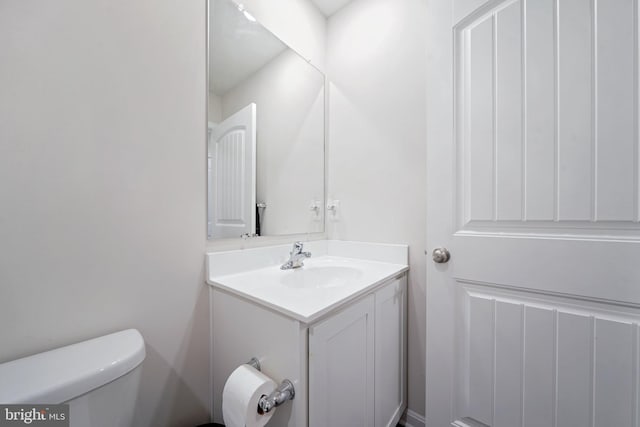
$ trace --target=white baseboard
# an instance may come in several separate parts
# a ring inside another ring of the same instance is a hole
[[[400,422],[400,424],[406,427],[425,427],[425,417],[409,409],[408,409],[403,417]]]

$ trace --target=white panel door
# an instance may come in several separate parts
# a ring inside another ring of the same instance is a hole
[[[640,426],[640,196],[638,6],[637,0],[432,0],[426,20],[429,29],[428,122],[428,248],[445,247],[452,253],[449,263],[427,263],[427,375],[426,426],[575,427]]]
[[[210,132],[208,149],[210,169],[209,176],[209,194],[211,198],[209,209],[208,226],[210,230],[209,238],[224,238],[239,237],[244,234],[255,234],[256,209],[256,104],[252,103],[215,126]]]
[[[406,365],[405,361],[406,357],[406,275],[393,281],[375,293],[375,427],[395,427],[406,406]]]
[[[370,427],[374,426],[374,312],[374,295],[369,295],[343,311],[309,328],[309,427],[341,426],[360,427]]]

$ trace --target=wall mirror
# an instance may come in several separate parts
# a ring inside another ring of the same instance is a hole
[[[290,48],[264,27],[241,5],[228,0],[209,0],[208,140],[208,239],[313,233],[324,232],[323,209],[324,204],[325,78],[320,71]]]

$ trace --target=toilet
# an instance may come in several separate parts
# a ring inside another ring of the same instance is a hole
[[[0,364],[0,404],[56,404],[65,403],[69,405],[70,427],[132,427],[142,363],[145,357],[144,339],[136,329],[129,329],[42,353]]]

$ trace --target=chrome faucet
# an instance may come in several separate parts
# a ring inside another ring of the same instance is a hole
[[[311,252],[303,252],[303,242],[295,242],[291,251],[289,260],[282,265],[281,268],[283,270],[293,269],[302,267],[304,264],[304,259],[311,257]]]

